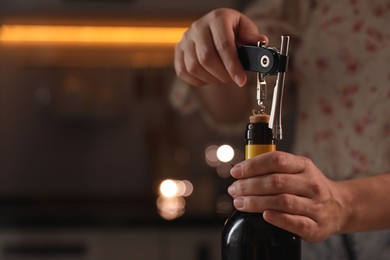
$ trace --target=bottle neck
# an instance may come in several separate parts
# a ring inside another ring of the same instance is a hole
[[[261,122],[257,123],[252,123],[248,124],[246,134],[246,141],[245,158],[248,159],[252,158],[263,153],[274,151],[276,150],[276,146],[273,138],[272,131],[268,126],[268,122]]]

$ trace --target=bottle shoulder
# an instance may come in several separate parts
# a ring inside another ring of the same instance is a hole
[[[256,228],[265,228],[273,226],[267,222],[263,219],[263,214],[261,213],[250,213],[238,211],[236,211],[226,220],[224,229],[230,229],[232,228],[237,229],[238,227],[243,228],[243,227],[247,227],[251,229]]]

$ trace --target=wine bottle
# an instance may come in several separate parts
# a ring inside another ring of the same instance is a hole
[[[222,235],[222,260],[299,260],[301,257],[300,242],[300,238],[296,235],[272,225],[265,221],[262,213],[250,213],[235,211],[231,217],[225,223]],[[266,152],[275,151],[276,147],[273,137],[272,130],[268,126],[269,116],[264,113],[252,115],[249,119],[246,132],[246,140],[245,159],[249,159],[255,156]]]

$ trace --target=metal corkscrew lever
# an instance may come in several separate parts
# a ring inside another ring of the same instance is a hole
[[[267,96],[267,87],[265,79],[265,76],[273,75],[277,75],[277,78],[273,93],[273,97],[270,115],[269,126],[272,130],[274,139],[282,140],[282,125],[281,120],[283,91],[284,87],[285,75],[288,65],[289,36],[281,36],[281,46],[279,52],[276,48],[270,47],[264,47],[265,43],[260,41],[257,46],[252,46],[244,45],[238,48],[238,55],[244,69],[250,71],[257,72],[257,101],[260,108],[260,113],[264,112],[265,108],[263,103]]]

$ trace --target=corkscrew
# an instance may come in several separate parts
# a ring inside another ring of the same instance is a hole
[[[289,36],[281,36],[281,46],[279,51],[273,47],[265,47],[265,42],[260,41],[256,46],[241,45],[238,49],[238,55],[244,69],[250,71],[257,72],[257,91],[256,96],[259,109],[256,113],[265,113],[265,107],[264,102],[267,98],[267,84],[265,78],[266,76],[277,75],[276,82],[274,89],[270,114],[269,127],[272,129],[273,137],[278,140],[282,140],[282,125],[281,121],[282,109],[282,103],[285,75],[288,65]]]

